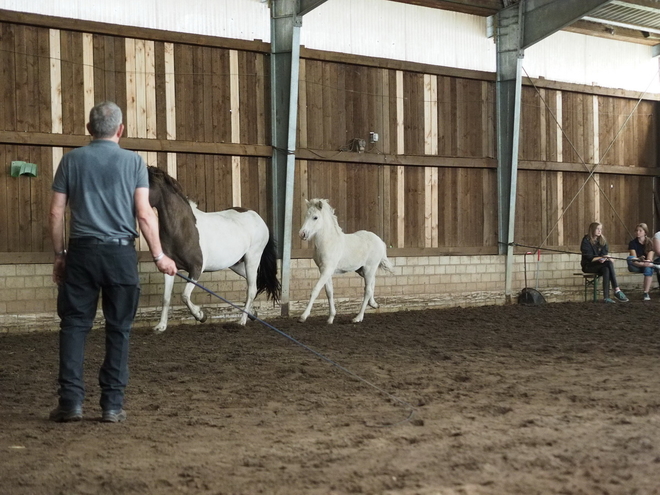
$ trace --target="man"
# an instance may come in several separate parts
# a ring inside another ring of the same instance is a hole
[[[136,217],[159,271],[174,276],[177,271],[174,261],[162,252],[158,231],[158,220],[149,203],[149,186],[147,169],[139,154],[119,148],[119,140],[123,133],[122,112],[114,102],[102,102],[92,108],[87,128],[94,139],[87,145],[69,152],[62,158],[54,179],[49,221],[55,257],[52,278],[58,285],[58,313],[61,319],[60,329],[59,404],[50,414],[50,419],[57,422],[81,421],[84,396],[83,368],[85,340],[93,324],[101,291],[106,334],[105,345],[105,359],[99,373],[101,396],[102,421],[114,423],[127,419],[123,407],[124,393],[128,378],[128,351],[129,335],[138,305],[140,289],[134,240],[138,235],[135,223]],[[65,251],[64,218],[67,202],[70,210],[69,251]]]

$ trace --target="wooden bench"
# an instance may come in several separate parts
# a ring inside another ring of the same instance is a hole
[[[584,297],[585,303],[588,299],[588,290],[590,286],[593,287],[593,300],[595,303],[598,299],[598,281],[601,277],[600,274],[590,273],[579,272],[573,274],[577,276],[582,276],[584,281]]]

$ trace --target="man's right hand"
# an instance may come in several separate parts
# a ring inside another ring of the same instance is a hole
[[[168,275],[175,276],[178,270],[175,263],[171,258],[166,255],[164,255],[161,259],[155,262],[158,269],[161,272]]]

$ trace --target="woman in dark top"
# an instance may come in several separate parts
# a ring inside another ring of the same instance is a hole
[[[601,275],[603,279],[603,286],[604,302],[613,304],[614,300],[609,297],[609,293],[610,283],[614,291],[615,298],[622,302],[627,302],[628,299],[618,286],[613,263],[609,254],[609,248],[606,240],[602,233],[602,225],[597,222],[592,222],[589,227],[589,232],[583,239],[581,245],[582,260],[581,261],[582,271],[585,273],[595,273]]]
[[[630,241],[628,248],[629,250],[629,255],[627,259],[628,267],[629,271],[635,273],[644,273],[644,279],[643,288],[644,290],[643,301],[650,301],[650,297],[649,293],[655,271],[655,266],[652,262],[654,258],[653,244],[649,235],[648,227],[645,223],[641,223],[636,226],[636,237]]]

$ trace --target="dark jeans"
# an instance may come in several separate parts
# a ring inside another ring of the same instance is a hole
[[[614,290],[618,285],[612,261],[606,261],[602,263],[597,261],[595,262],[589,262],[581,268],[584,273],[596,273],[601,275],[603,280],[603,292],[604,298],[609,298],[610,283]]]
[[[128,381],[128,363],[129,335],[137,309],[140,293],[136,251],[133,245],[110,245],[106,244],[80,245],[71,242],[67,253],[65,280],[59,287],[58,300],[58,313],[61,319],[59,385],[60,406],[68,407],[82,403],[85,395],[83,369],[86,337],[92,327],[98,305],[99,293],[102,293],[102,307],[105,320],[105,358],[99,373],[99,382],[101,390],[100,406],[103,410],[120,409],[123,405],[124,391]]]

